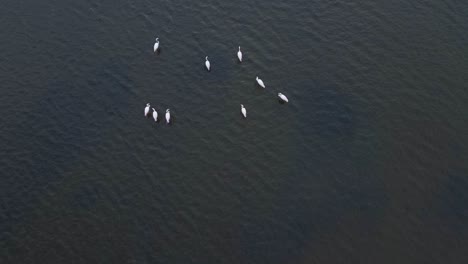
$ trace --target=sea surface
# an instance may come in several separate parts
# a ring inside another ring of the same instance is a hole
[[[120,0],[2,0],[0,18],[0,263],[214,263],[290,264],[329,263],[468,263],[468,0],[329,1],[187,0],[124,1]],[[163,118],[165,110],[170,107],[174,122],[170,125],[142,116],[146,103],[151,103]],[[154,38],[160,37],[160,54],[153,54]],[[289,104],[278,103],[278,91],[289,97]],[[256,87],[255,76],[264,80],[267,89]],[[213,71],[204,70],[205,56],[209,56]],[[236,54],[240,45],[245,59],[238,64]],[[247,107],[247,119],[240,116],[240,103]]]

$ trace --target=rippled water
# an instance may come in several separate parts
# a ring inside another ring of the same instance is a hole
[[[1,7],[0,100],[0,172],[0,263],[468,263],[468,61],[468,2],[455,0],[437,1],[244,1],[110,1],[6,0]],[[143,108],[149,101],[161,114],[170,107],[175,122],[170,126],[143,118]],[[161,39],[161,53],[155,57],[152,48],[156,35]],[[278,104],[276,93],[287,94],[290,104]],[[254,86],[257,74],[266,82],[266,90]],[[210,74],[204,70],[204,58],[208,55],[213,66]],[[242,65],[235,60],[239,44],[245,56]],[[240,104],[247,106],[248,118],[243,120],[240,115]]]

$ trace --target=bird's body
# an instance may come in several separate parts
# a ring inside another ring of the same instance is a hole
[[[237,53],[237,55],[240,63],[241,61],[242,63],[242,53],[239,45],[239,49]]]
[[[148,102],[144,110],[144,112],[145,118],[148,114],[150,109],[150,105]]]
[[[264,82],[259,78],[258,77],[257,75],[256,79],[257,83],[263,88],[265,88]]]
[[[210,63],[208,59],[208,56],[206,56],[206,58],[205,65],[208,71],[210,71]]]
[[[159,41],[157,37],[156,40],[156,41],[154,45],[154,52],[156,52],[159,48]]]
[[[157,122],[158,115],[157,111],[153,108],[152,107],[153,113],[153,117],[155,122]]]
[[[241,104],[241,112],[244,117],[245,119],[247,115],[247,113],[246,108]]]
[[[171,123],[170,122],[171,117],[170,116],[170,109],[167,109],[166,112],[165,116],[167,124]]]
[[[278,96],[282,101],[287,102],[288,102],[288,98],[283,94],[282,93],[278,93]]]

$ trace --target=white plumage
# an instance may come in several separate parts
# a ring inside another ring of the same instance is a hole
[[[265,86],[262,80],[258,78],[258,75],[256,78],[257,83],[262,87],[265,88]]]
[[[170,109],[167,109],[166,112],[165,116],[167,124],[171,123],[170,122],[171,117],[170,116]]]
[[[206,56],[206,58],[205,65],[208,71],[210,71],[210,63],[208,59],[208,56]]]
[[[278,93],[278,97],[285,102],[288,102],[288,98],[283,94],[282,93]]]
[[[156,52],[159,48],[159,41],[157,37],[156,40],[156,41],[154,45],[154,52]]]
[[[148,102],[144,110],[144,115],[147,116],[149,112],[150,108],[150,104]]]
[[[242,61],[242,53],[239,45],[239,51],[237,53],[238,58],[241,63]]]
[[[247,113],[246,108],[241,104],[241,112],[244,117],[245,119],[247,115]]]
[[[153,113],[153,117],[155,122],[157,122],[158,115],[157,111],[153,108],[152,107]]]

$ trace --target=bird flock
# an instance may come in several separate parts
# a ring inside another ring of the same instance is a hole
[[[155,45],[154,43],[153,49],[155,53],[159,50],[160,47],[159,38],[155,38]],[[170,125],[171,119],[170,109],[167,109],[165,115],[166,123]],[[211,70],[211,64],[209,60],[207,55],[205,58],[205,66],[208,72],[212,71]],[[286,103],[289,102],[288,98],[283,94],[278,92],[278,96],[281,101]],[[263,81],[257,75],[256,80],[257,84],[261,87],[265,89],[266,87]],[[150,111],[150,106],[151,107],[150,103],[147,103],[145,108],[144,111],[144,116],[147,117]],[[239,62],[242,62],[243,57],[241,49],[239,45],[237,55]],[[241,113],[244,118],[247,118],[247,111],[243,104],[241,104]],[[153,108],[151,108],[153,110],[152,115],[155,122],[158,122],[158,115],[157,111]]]
[[[165,117],[167,125],[168,124],[170,123],[171,119],[170,113],[170,109],[167,109],[166,112]],[[147,103],[146,108],[145,106],[144,113],[145,117],[147,117],[149,113],[151,105],[149,104],[151,103]],[[157,111],[153,108],[151,108],[153,111],[152,115],[155,122],[158,122],[158,115]]]

